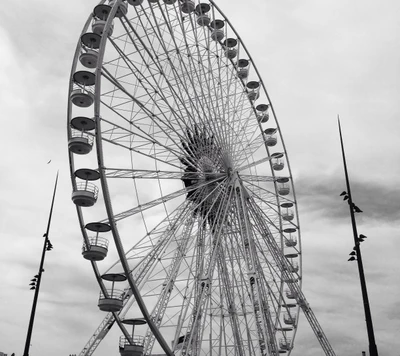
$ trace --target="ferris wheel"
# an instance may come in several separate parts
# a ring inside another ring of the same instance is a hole
[[[302,278],[300,232],[296,201],[287,153],[272,104],[252,58],[229,21],[213,1],[169,0],[114,0],[100,2],[89,16],[79,39],[73,62],[69,90],[68,113],[68,142],[73,193],[72,199],[76,206],[83,239],[82,256],[90,261],[100,288],[98,307],[106,314],[80,355],[91,355],[115,322],[121,330],[119,349],[123,356],[156,355],[266,355],[289,354],[294,346],[300,308],[303,310],[326,354],[335,355],[301,291]]]

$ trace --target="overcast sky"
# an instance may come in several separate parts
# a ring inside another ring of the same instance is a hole
[[[337,113],[341,117],[354,198],[364,212],[358,219],[359,232],[369,236],[362,248],[379,356],[400,356],[400,268],[399,255],[400,189],[397,183],[400,172],[400,105],[400,2],[396,0],[303,0],[216,0],[217,4],[236,28],[252,56],[267,87],[281,126],[293,173],[299,207],[303,253],[303,290],[338,356],[360,355],[368,346],[356,264],[347,262],[353,243],[347,206],[338,195],[345,189],[337,126]],[[60,169],[59,189],[50,236],[55,249],[47,256],[30,355],[35,356],[67,355],[80,352],[104,316],[97,308],[98,287],[89,264],[81,256],[81,237],[75,210],[70,198],[71,189],[68,164],[66,131],[67,125],[66,114],[70,68],[80,32],[96,1],[65,1],[35,0],[7,2],[0,7],[0,130],[0,237],[2,244],[0,251],[0,351],[22,355],[33,295],[28,286],[30,279],[37,273],[55,174]],[[300,320],[293,356],[315,356],[323,354],[304,316]],[[117,354],[119,330],[114,329],[98,348],[98,356]]]

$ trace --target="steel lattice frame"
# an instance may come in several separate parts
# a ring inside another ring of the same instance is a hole
[[[309,309],[301,290],[301,246],[297,207],[287,154],[272,104],[252,59],[235,30],[213,1],[208,2],[210,9],[206,14],[181,11],[186,1],[144,2],[137,6],[129,5],[128,14],[115,17],[122,0],[117,0],[111,9],[104,31],[108,34],[113,25],[113,35],[101,37],[95,71],[94,104],[88,108],[76,108],[69,100],[68,113],[69,140],[73,135],[69,122],[78,115],[94,117],[96,128],[94,135],[97,154],[77,155],[70,152],[72,184],[76,188],[75,169],[80,168],[96,168],[100,174],[102,194],[94,208],[76,207],[85,244],[90,244],[85,224],[95,221],[107,222],[112,228],[111,233],[118,256],[116,264],[91,262],[102,292],[107,294],[107,289],[100,277],[103,272],[123,272],[129,277],[123,293],[124,307],[120,313],[108,313],[80,355],[91,355],[115,321],[128,339],[129,333],[121,322],[124,317],[145,317],[151,327],[143,333],[145,354],[208,355],[273,355],[291,352],[298,321],[299,308]],[[73,63],[70,85],[70,94],[76,85],[73,75],[82,68],[78,60],[83,46],[79,40]],[[228,58],[224,39],[237,39],[236,56]],[[275,127],[278,140],[276,146],[269,145],[264,130]],[[269,120],[264,123],[259,120],[258,104],[268,104]],[[248,77],[239,76],[238,59],[249,60]],[[289,195],[279,195],[281,177],[288,178]],[[275,173],[273,166],[276,153],[282,154],[279,160],[285,167]],[[199,15],[207,15],[211,22],[207,25],[198,25]],[[260,83],[254,98],[250,82]],[[84,27],[82,34],[90,32],[91,16]],[[293,204],[291,213],[281,206],[285,203]],[[215,40],[216,30],[222,31],[223,39]],[[324,336],[315,319],[317,332]],[[290,244],[294,237],[298,244]]]

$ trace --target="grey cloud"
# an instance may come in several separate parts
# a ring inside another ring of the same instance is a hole
[[[317,180],[306,177],[295,180],[296,190],[299,206],[305,210],[317,214],[325,219],[332,220],[345,219],[349,217],[349,211],[348,204],[339,196],[341,192],[346,190],[345,179],[336,174],[333,176],[319,176]],[[384,181],[367,181],[356,178],[351,181],[352,197],[355,204],[363,210],[363,214],[356,214],[358,219],[371,219],[383,222],[393,222],[400,219],[400,188],[394,185],[389,185]]]

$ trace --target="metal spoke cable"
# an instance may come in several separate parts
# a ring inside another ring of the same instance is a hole
[[[295,297],[297,302],[303,311],[314,332],[324,351],[327,356],[336,356],[316,317],[310,307],[301,289],[297,283],[288,283],[288,287]],[[279,247],[276,242],[272,237],[267,235],[269,250],[276,261],[281,271],[283,277],[286,281],[297,280],[294,274],[290,272],[290,264],[281,253]],[[264,231],[268,231],[263,220],[260,220],[257,216],[258,206],[253,202],[249,202],[249,210],[253,216],[254,219],[258,220],[261,227],[264,228]]]

